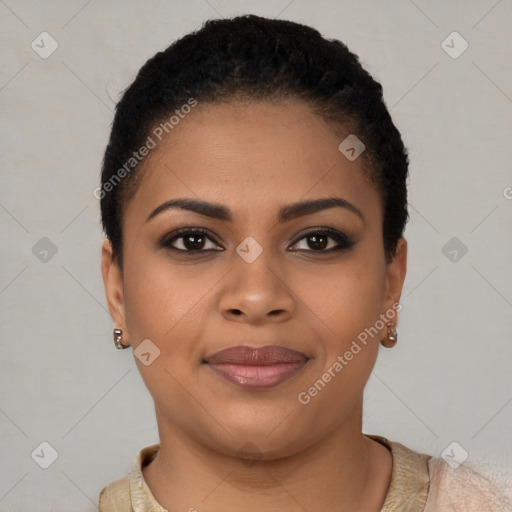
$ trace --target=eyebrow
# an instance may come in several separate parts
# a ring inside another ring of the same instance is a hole
[[[339,197],[329,197],[299,202],[284,206],[278,211],[278,221],[282,223],[307,215],[335,207],[341,207],[355,213],[365,223],[364,217],[360,210],[351,203]],[[147,222],[164,211],[175,208],[194,212],[204,216],[224,221],[233,222],[233,216],[230,210],[226,207],[220,204],[191,198],[174,198],[163,203],[152,211],[146,220]]]

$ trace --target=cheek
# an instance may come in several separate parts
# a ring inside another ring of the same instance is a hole
[[[214,292],[219,283],[219,273],[210,268],[200,272],[194,269],[194,264],[172,264],[164,258],[149,255],[139,261],[134,259],[126,262],[125,297],[126,322],[137,365],[149,391],[154,396],[169,396],[170,392],[180,394],[176,381],[192,386],[190,379],[201,360],[204,340],[212,336],[210,326],[215,323],[209,321],[209,317],[216,314],[216,304]],[[137,359],[137,345],[148,338],[157,348],[158,357],[148,367]],[[179,399],[175,395],[172,400]]]
[[[129,334],[141,339],[147,338],[154,339],[156,344],[163,344],[165,339],[173,339],[173,334],[182,324],[183,320],[194,314],[193,307],[209,288],[208,284],[209,280],[207,276],[200,280],[194,277],[192,265],[171,265],[162,258],[147,255],[138,259],[134,258],[126,262],[124,293],[126,317]],[[134,339],[135,344],[140,340]]]
[[[173,311],[172,304],[167,303],[173,295],[166,293],[165,278],[156,279],[155,270],[144,265],[134,266],[127,265],[126,277],[124,284],[124,294],[126,321],[132,344],[134,348],[142,339],[148,338],[156,341],[159,339],[160,323],[165,321],[164,310]]]
[[[311,417],[322,415],[325,423],[335,425],[358,406],[363,390],[375,364],[381,337],[379,327],[382,328],[379,314],[384,313],[382,309],[385,289],[385,273],[376,258],[375,264],[368,261],[359,262],[338,267],[336,271],[317,279],[311,307],[320,319],[318,332],[322,334],[323,353],[319,357],[319,368],[314,378],[300,390],[301,394],[297,398]]]
[[[345,265],[336,266],[313,277],[300,293],[316,317],[323,322],[327,338],[331,340],[328,346],[328,351],[341,350],[367,328],[374,325],[383,311],[383,306],[385,295],[385,270],[381,263],[376,259],[353,258]]]
[[[187,406],[186,400],[182,403],[183,397],[178,383],[187,383],[193,368],[193,347],[198,335],[198,324],[194,307],[198,300],[197,286],[191,286],[186,277],[190,271],[183,268],[173,268],[169,265],[163,265],[154,258],[145,260],[144,264],[126,262],[125,301],[126,322],[135,357],[135,362],[148,390],[156,402],[169,401],[179,410]],[[143,358],[139,359],[138,355],[142,348],[137,351],[138,344],[149,338],[156,348],[150,345],[151,360],[146,364]],[[153,359],[153,352],[158,355]]]

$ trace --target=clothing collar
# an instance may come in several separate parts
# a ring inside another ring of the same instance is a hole
[[[398,510],[405,512],[422,512],[425,506],[429,487],[429,481],[428,462],[431,456],[416,452],[397,442],[391,442],[383,436],[363,434],[367,437],[382,444],[391,451],[393,458],[392,474],[389,489],[384,503],[381,512],[394,512]],[[134,512],[169,512],[156,501],[143,476],[142,468],[153,460],[159,450],[160,444],[158,443],[146,447],[139,451],[134,461],[130,478],[130,494],[131,504]]]

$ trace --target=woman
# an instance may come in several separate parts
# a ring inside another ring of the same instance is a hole
[[[323,39],[316,30],[296,23],[247,15],[228,20],[212,20],[147,61],[119,102],[103,163],[100,197],[103,227],[107,236],[102,249],[102,271],[109,308],[115,324],[114,340],[118,348],[132,347],[141,376],[154,400],[160,442],[137,453],[131,474],[103,488],[100,498],[101,511],[336,510],[374,512],[381,511],[508,510],[495,485],[463,465],[454,470],[441,459],[418,453],[397,442],[362,432],[363,392],[381,344],[390,348],[396,343],[400,296],[406,273],[407,244],[403,234],[407,218],[408,154],[383,102],[382,89],[341,41]]]

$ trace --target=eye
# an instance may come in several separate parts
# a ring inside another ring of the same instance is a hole
[[[305,245],[311,247],[311,249],[298,248],[300,250],[304,250],[308,252],[331,253],[332,252],[350,249],[356,242],[345,234],[331,228],[314,228],[297,240],[292,247],[296,247],[300,241],[305,240]],[[330,244],[328,240],[334,240],[334,244]]]
[[[209,231],[202,228],[192,228],[188,227],[179,229],[164,237],[159,243],[159,245],[177,252],[193,254],[199,254],[211,251],[220,251],[224,250],[219,245]],[[312,228],[292,245],[295,249],[304,239],[306,247],[298,247],[298,250],[309,252],[324,253],[328,253],[350,249],[356,242],[343,233],[331,228]]]
[[[200,253],[213,250],[221,250],[212,235],[207,230],[200,228],[181,228],[163,238],[159,244],[162,247],[168,248],[177,251],[187,253]],[[210,243],[210,247],[208,247],[208,243]]]

